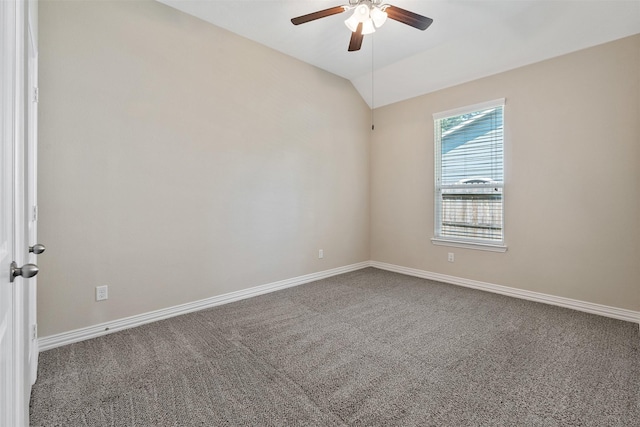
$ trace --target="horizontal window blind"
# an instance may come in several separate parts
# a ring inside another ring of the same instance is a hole
[[[439,114],[434,116],[435,142],[435,201],[436,214],[435,237],[464,241],[498,243],[504,242],[503,224],[504,148],[503,121],[504,99],[491,102],[456,110],[454,115]]]

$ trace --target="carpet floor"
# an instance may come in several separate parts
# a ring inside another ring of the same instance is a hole
[[[640,426],[640,358],[638,325],[590,314],[402,275],[372,268],[368,268],[315,282],[177,317],[43,352],[40,356],[38,380],[33,388],[30,408],[31,426]]]

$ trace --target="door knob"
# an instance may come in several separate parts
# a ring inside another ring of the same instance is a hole
[[[40,244],[36,244],[34,245],[29,247],[29,252],[37,255],[43,253],[45,250],[46,249],[44,245]]]
[[[10,282],[13,282],[16,277],[20,276],[24,278],[30,278],[38,274],[39,270],[38,266],[34,264],[25,264],[19,269],[15,261],[11,263]]]

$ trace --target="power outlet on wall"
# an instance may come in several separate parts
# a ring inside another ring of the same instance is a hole
[[[105,285],[103,286],[97,286],[96,289],[96,301],[108,300],[108,287],[109,286]]]
[[[318,258],[321,259],[324,257],[324,253],[323,249],[319,249],[318,254]]]
[[[448,253],[448,262],[454,262],[454,253]]]

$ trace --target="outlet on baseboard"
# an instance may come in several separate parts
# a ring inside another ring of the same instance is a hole
[[[109,286],[105,285],[103,286],[97,286],[96,289],[96,301],[108,300],[108,287]]]

